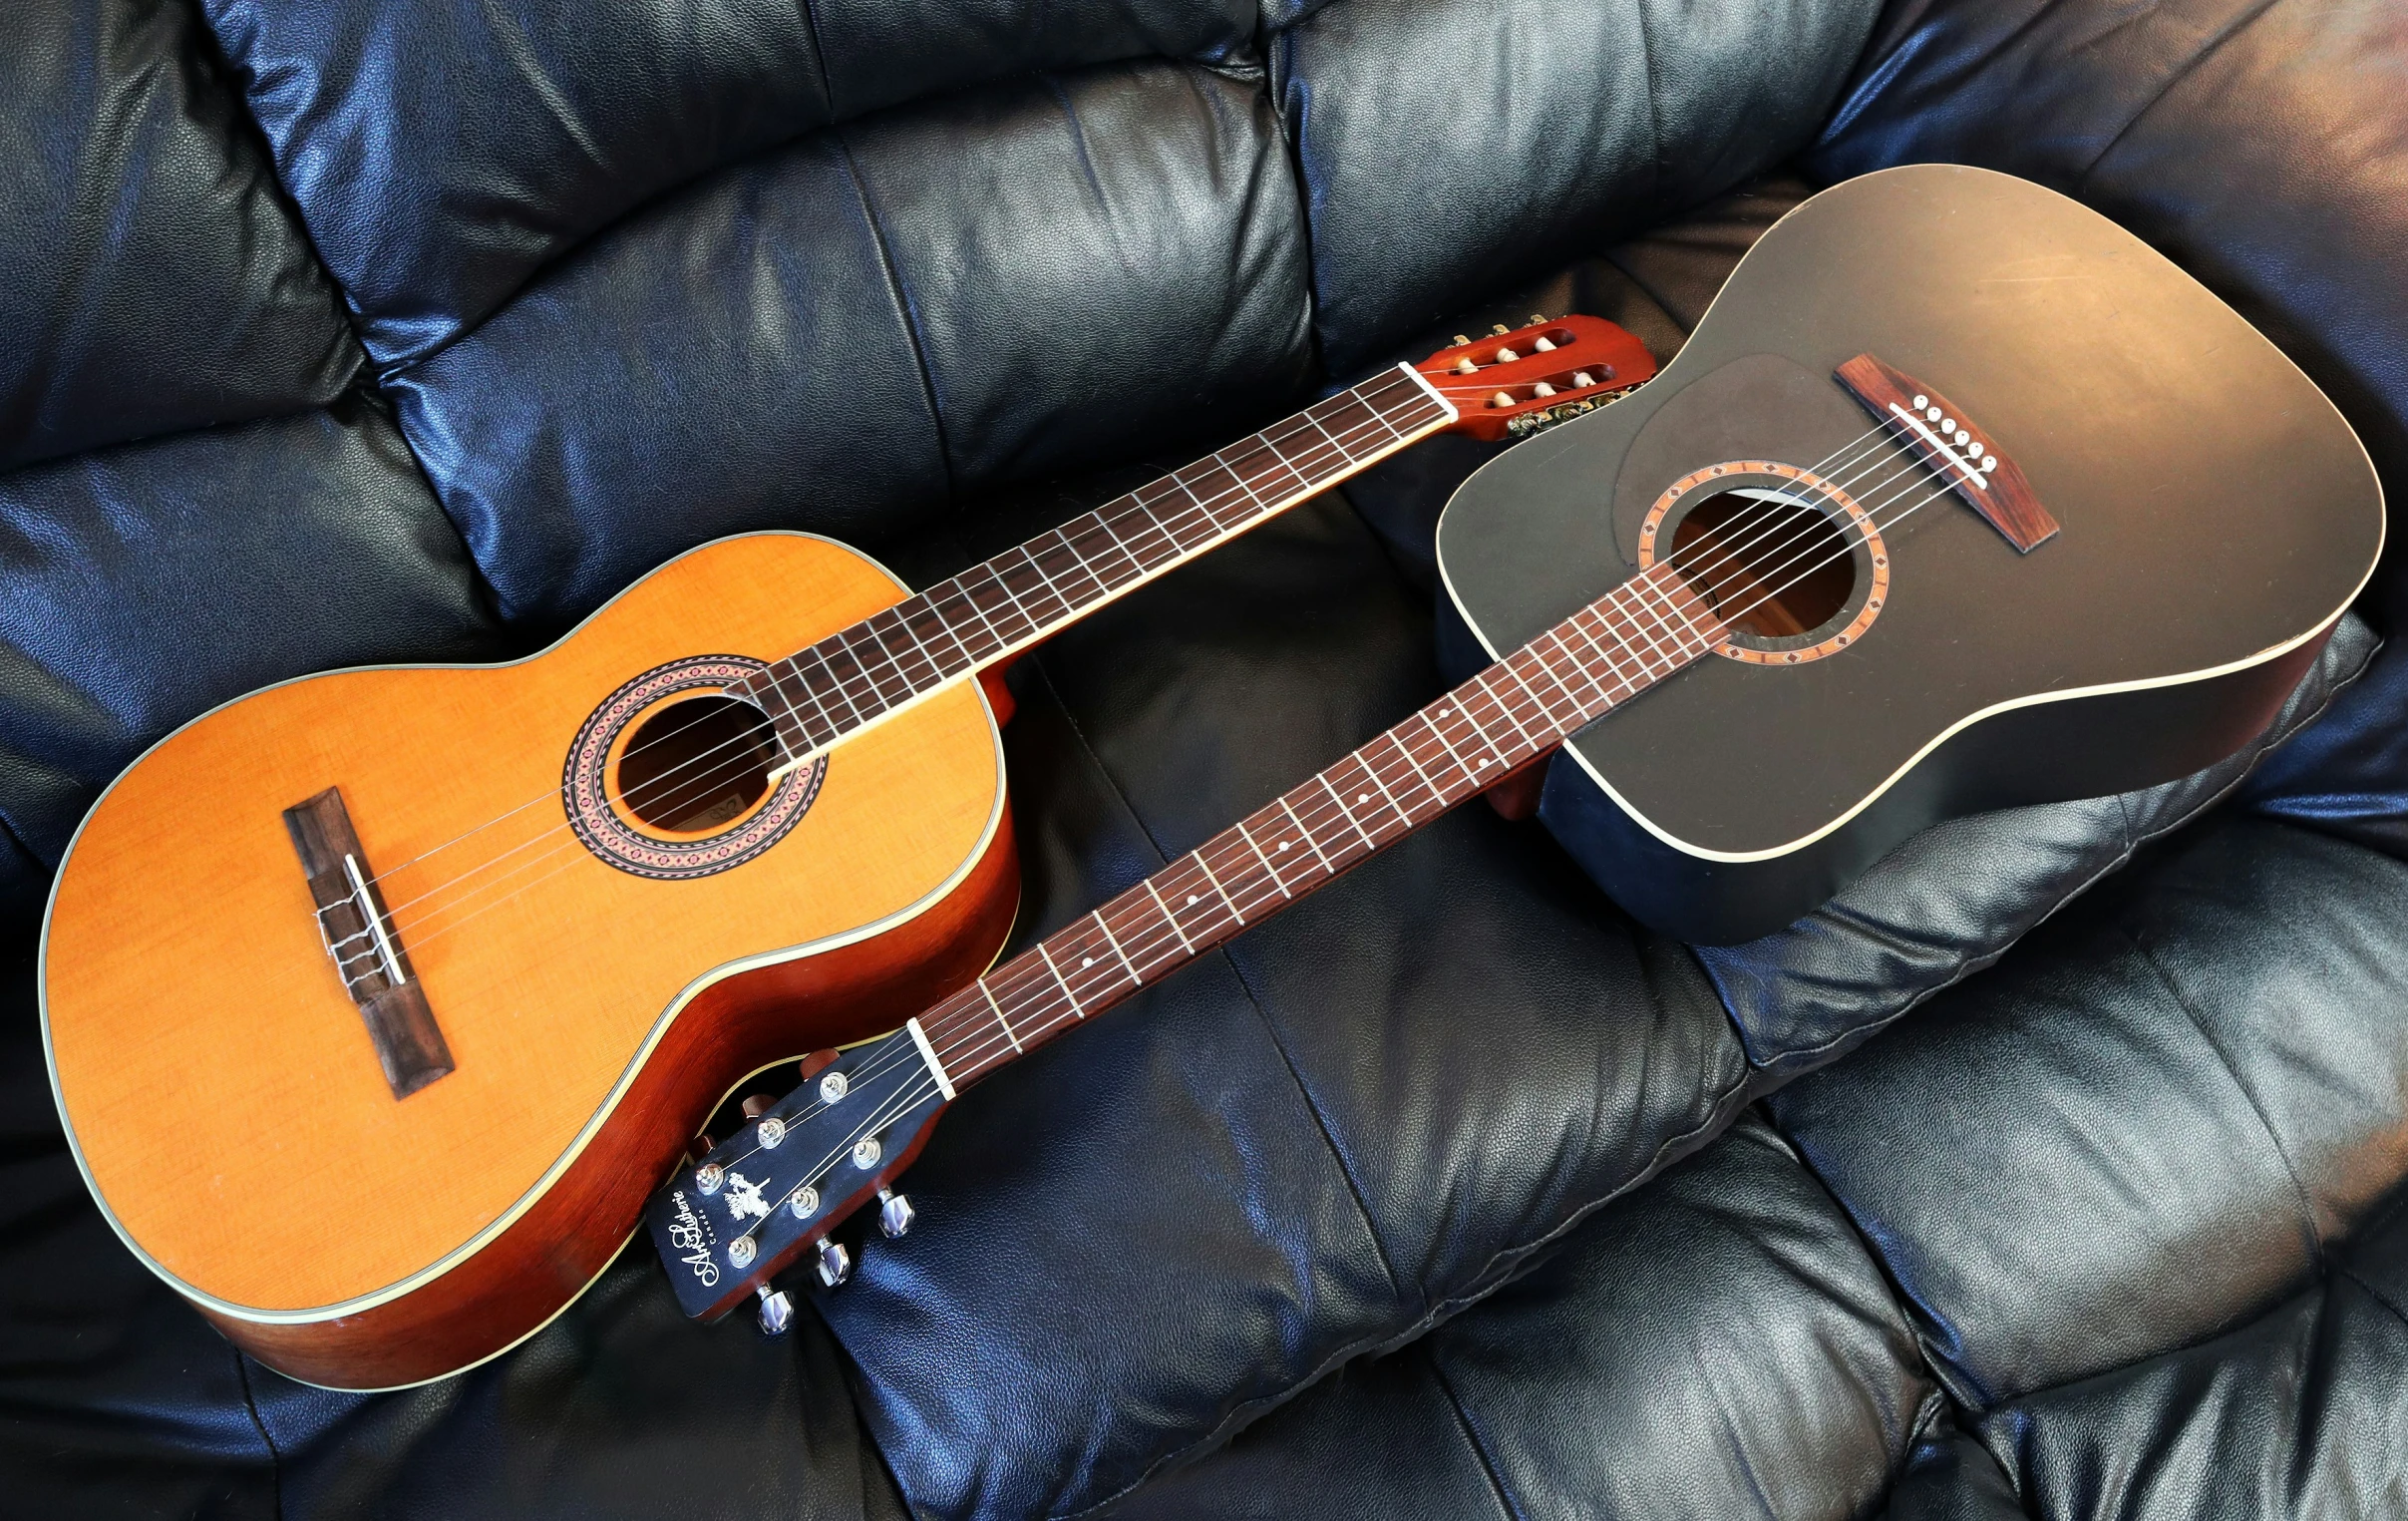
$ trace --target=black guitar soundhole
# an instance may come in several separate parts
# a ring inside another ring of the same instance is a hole
[[[1856,580],[1855,557],[1838,524],[1819,509],[1760,488],[1713,493],[1682,513],[1672,532],[1672,562],[1717,614],[1754,644],[1816,634],[1847,612]]]

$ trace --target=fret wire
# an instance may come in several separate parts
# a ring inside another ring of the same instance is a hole
[[[1090,563],[1092,572],[1095,564],[1102,561],[1105,553],[1117,553],[1127,566],[1127,572],[1114,571],[1106,586],[1109,591],[1144,578],[1148,569],[1112,529],[1108,520],[1098,513],[1089,515],[1090,522],[1075,536],[1067,536],[1073,543],[1091,533],[1101,533],[1107,542],[1108,550],[1099,553],[1095,561]]]
[[[1593,613],[1593,605],[1564,620],[1563,626],[1569,626],[1585,640],[1601,662],[1612,671],[1625,689],[1620,700],[1625,700],[1640,689],[1635,679],[1621,670],[1619,660],[1603,647],[1582,621],[1582,617]],[[1613,636],[1617,644],[1622,642],[1609,623],[1599,618],[1608,634]],[[1631,653],[1624,645],[1625,654]]]
[[[1131,505],[1118,516],[1124,519],[1134,515],[1139,521],[1141,531],[1150,531],[1170,548],[1168,556],[1160,561],[1137,560],[1143,570],[1149,573],[1161,567],[1177,563],[1187,553],[1161,520],[1157,506],[1146,502],[1141,491],[1125,499]],[[1121,541],[1136,560],[1138,538],[1134,535]],[[1118,530],[1108,530],[1121,540]]]
[[[1092,913],[1098,928],[1132,979],[1133,985],[1142,987],[1145,980],[1111,929],[1104,911],[1112,906],[1109,902]]]
[[[1010,585],[996,571],[992,560],[972,568],[957,577],[969,595],[970,604],[999,642],[999,648],[1008,648],[1037,632],[1038,624],[1020,604]],[[1005,607],[1028,626],[1028,634],[1014,636],[996,618],[989,605],[990,597],[975,588],[969,579],[972,574],[985,574],[988,585],[1001,593]]]
[[[1190,865],[1201,872],[1204,880],[1218,898],[1223,908],[1240,929],[1245,919],[1204,862],[1200,848],[1175,862],[1164,875]],[[1204,900],[1201,893],[1189,892],[1184,907],[1192,909],[1204,906]],[[1207,944],[1217,944],[1219,938],[1206,931]]]
[[[1060,608],[1060,613],[1040,618],[1031,613],[1033,631],[1041,631],[1069,616],[1075,605],[1046,572],[1043,567],[1026,543],[1005,554],[1018,556],[1020,560],[1037,577],[1041,588],[1056,600]],[[995,561],[1001,562],[1004,557],[998,556]]]
[[[754,697],[755,702],[770,720],[773,734],[789,762],[794,758],[794,752],[785,746],[784,730],[789,725],[801,730],[804,726],[796,708],[780,687],[774,663],[760,674],[768,677],[766,696],[754,689],[753,678],[749,677],[730,690],[739,690]],[[767,697],[774,697],[786,715],[785,723],[781,722],[777,712],[770,710]]]
[[[1648,651],[1652,650],[1637,623],[1635,608],[1632,603],[1631,576],[1613,588],[1599,602],[1610,601],[1617,616],[1606,616],[1594,602],[1585,610],[1596,614],[1598,621],[1607,633],[1641,671],[1651,677],[1662,674],[1655,669]]]
[[[1079,594],[1077,601],[1072,601],[1068,592],[1063,593],[1069,610],[1076,611],[1110,594],[1112,586],[1102,578],[1079,553],[1067,534],[1058,528],[1049,535],[1057,542],[1055,546],[1040,553],[1049,556],[1058,550],[1068,555],[1074,568],[1088,577],[1096,588],[1094,595]],[[1065,583],[1057,580],[1056,584],[1059,589]],[[1032,554],[1032,560],[1040,559],[1038,554]],[[1065,579],[1070,573],[1067,568],[1064,572]],[[1039,535],[1039,540],[1049,536]],[[1041,573],[1044,569],[1040,561]]]
[[[832,636],[855,665],[857,671],[882,712],[897,706],[900,699],[889,696],[877,678],[881,666],[891,668],[892,660],[875,628],[865,620]],[[864,633],[877,644],[881,660],[875,663],[864,658],[857,637]],[[903,695],[906,699],[911,692],[908,684],[904,682]]]
[[[854,717],[854,725],[858,728],[864,720],[864,716],[852,694],[845,686],[825,648],[828,641],[824,640],[811,646],[808,651],[819,661],[827,675],[827,685],[834,689],[836,695],[843,698]]]
[[[862,625],[876,631],[877,620],[883,618],[903,631],[911,643],[911,649],[902,653],[891,653],[893,647],[883,632],[876,632],[881,649],[888,650],[896,673],[905,683],[906,701],[940,682],[946,673],[925,650],[905,620],[896,615],[893,608],[889,607],[863,621]],[[916,653],[929,672],[925,678],[913,677],[905,661],[910,653]]]
[[[1290,476],[1294,483],[1294,491],[1279,493],[1273,500],[1279,500],[1292,496],[1298,497],[1310,494],[1313,489],[1313,478],[1308,478],[1287,455],[1286,451],[1278,444],[1271,442],[1267,434],[1257,436],[1263,439],[1263,451],[1271,461]]]
[[[1576,716],[1585,710],[1586,703],[1553,668],[1550,662],[1542,657],[1537,662],[1539,667],[1565,697],[1570,706],[1571,713]],[[1516,653],[1521,654],[1536,650],[1541,639],[1551,636],[1553,632],[1551,628]]]
[[[1331,782],[1329,772],[1325,771],[1315,779],[1318,780],[1356,831],[1373,850],[1377,850],[1377,841],[1352,813]]]
[[[1228,476],[1238,491],[1248,499],[1254,512],[1258,514],[1266,508],[1259,496],[1246,481],[1222,456],[1222,451],[1216,449],[1208,458]]]
[[[1412,814],[1401,805],[1369,759],[1370,746],[1386,736],[1382,735],[1357,750],[1352,757],[1360,769],[1366,773],[1399,818],[1410,829],[1414,822]]]
[[[1083,1020],[1086,1015],[1077,994],[1052,956],[1046,942],[1041,940],[1034,948],[1068,1003],[1075,1018]]]
[[[1189,939],[1150,876],[1144,884],[1169,924],[1174,934],[1192,956],[1195,952],[1195,946]]]
[[[1249,925],[1261,906],[1241,907],[1238,900],[1241,894],[1252,906],[1255,894],[1250,882],[1254,870],[1246,857],[1241,827],[1233,827],[1219,833],[1193,852],[1200,866],[1236,919],[1240,930]],[[1215,850],[1223,856],[1219,872],[1213,871],[1208,856]],[[1260,902],[1266,906],[1270,901],[1268,893],[1262,893]],[[1276,873],[1271,873],[1273,887],[1277,886]]]
[[[976,979],[976,985],[993,1012],[995,1019],[1016,1051],[1024,1049],[1022,1043],[985,978]]]
[[[1290,820],[1295,826],[1299,835],[1321,862],[1325,872],[1334,877],[1339,871],[1329,860],[1310,830],[1306,828],[1284,794],[1279,800],[1279,804],[1288,814]]]
[[[1426,791],[1444,806],[1448,795],[1437,786],[1408,746],[1398,734],[1396,729],[1390,729],[1387,736],[1404,757]]]
[[[1513,765],[1502,748],[1488,731],[1486,726],[1473,716],[1463,696],[1464,692],[1472,688],[1473,683],[1468,681],[1455,690],[1456,702],[1454,710],[1472,736],[1478,739],[1491,750],[1492,756],[1500,768],[1500,775],[1511,770]]]
[[[1523,690],[1537,706],[1542,725],[1542,731],[1551,734],[1559,730],[1561,725],[1553,709],[1524,672],[1522,667],[1530,653],[1530,645],[1517,650],[1499,665]],[[1531,736],[1538,749],[1544,749],[1549,741]]]
[[[1650,588],[1654,590],[1659,598],[1680,621],[1692,641],[1701,644],[1711,644],[1710,640],[1704,638],[1691,618],[1672,592],[1657,582],[1650,571],[1648,575]]]
[[[1496,692],[1490,678],[1492,671],[1507,667],[1505,662],[1501,661],[1475,676],[1470,684],[1478,686],[1483,693],[1531,747],[1534,753],[1543,748],[1531,735],[1518,716]],[[1514,764],[1500,751],[1500,764],[1510,771]]]
[[[1280,877],[1273,862],[1245,828],[1244,821],[1240,820],[1233,827],[1238,835],[1262,863],[1272,882],[1284,898],[1292,900],[1293,896]]]
[[[1618,693],[1602,678],[1610,677],[1619,684],[1621,674],[1608,665],[1602,673],[1581,657],[1563,637],[1562,630],[1566,624],[1560,623],[1549,629],[1546,637],[1552,640],[1559,655],[1577,677],[1585,679],[1595,694],[1596,707],[1592,710],[1584,704],[1582,708],[1582,722],[1592,721],[1613,708],[1627,697],[1627,691]]]
[[[1663,654],[1662,645],[1657,636],[1658,632],[1669,637],[1671,631],[1670,626],[1653,606],[1646,607],[1648,617],[1654,621],[1654,630],[1642,628],[1641,633],[1658,657],[1665,660],[1667,669],[1677,668],[1677,661]],[[1631,577],[1623,584],[1640,583],[1636,594],[1641,604],[1645,605],[1648,592],[1652,585],[1648,571],[1641,571],[1639,575]]]
[[[908,615],[900,611],[901,604],[887,610],[910,639],[931,672],[931,684],[942,680],[952,674],[918,634]]]
[[[1429,709],[1425,708],[1415,715],[1438,741],[1442,750],[1463,774],[1464,783],[1470,785],[1474,791],[1480,790],[1478,777],[1473,767],[1467,764],[1451,742]]]
[[[981,662],[982,657],[971,651],[960,630],[936,605],[927,593],[914,598],[912,610],[902,615],[906,625],[921,642],[923,649],[928,648],[926,639],[917,633],[916,620],[925,616],[932,623],[932,631],[941,631],[954,645],[962,669],[975,669]],[[935,659],[934,652],[930,650],[931,659]]]

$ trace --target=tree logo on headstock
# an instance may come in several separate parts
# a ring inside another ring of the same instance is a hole
[[[755,1219],[767,1219],[773,1208],[762,1194],[763,1184],[746,1178],[742,1174],[731,1171],[727,1176],[726,1185],[728,1206],[731,1217],[736,1220]]]

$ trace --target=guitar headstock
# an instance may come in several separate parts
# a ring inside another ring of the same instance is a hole
[[[697,1320],[715,1321],[757,1290],[762,1294],[764,1329],[781,1330],[792,1309],[766,1289],[770,1277],[810,1251],[822,1282],[833,1288],[851,1276],[852,1255],[829,1234],[858,1209],[875,1199],[885,1235],[901,1236],[911,1225],[911,1205],[887,1186],[914,1158],[947,1100],[910,1028],[838,1052],[823,1052],[804,1064],[804,1085],[767,1106],[751,1106],[739,1132],[679,1169],[647,1204],[646,1222],[684,1312]]]
[[[1476,340],[1463,336],[1414,367],[1458,408],[1461,417],[1447,430],[1490,441],[1522,437],[1592,410],[1654,376],[1657,364],[1638,340],[1619,326],[1595,317],[1569,313],[1557,320],[1537,316],[1519,330],[1497,325],[1489,336]]]

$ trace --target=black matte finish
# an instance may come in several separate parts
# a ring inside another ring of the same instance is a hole
[[[2397,1256],[2408,1112],[2396,1059],[2408,791],[2408,651],[2372,648],[2386,609],[2347,621],[2276,726],[2288,742],[2150,792],[1964,820],[1904,845],[1798,927],[1698,954],[1632,929],[1541,830],[1476,809],[950,1112],[913,1184],[917,1229],[868,1242],[838,1339],[808,1294],[787,1340],[686,1323],[646,1245],[524,1347],[456,1381],[383,1397],[320,1394],[242,1361],[115,1242],[72,1171],[46,1089],[29,958],[49,866],[86,798],[149,737],[253,682],[355,659],[509,656],[660,557],[740,522],[818,525],[925,581],[1150,475],[1277,415],[1311,387],[1537,310],[1596,310],[1671,357],[1749,243],[1821,176],[1972,157],[2075,192],[2197,272],[2309,370],[2398,483],[2408,434],[2408,38],[2391,7],[2288,0],[1918,0],[1616,7],[1342,0],[811,1],[22,3],[0,13],[0,1513],[13,1518],[870,1518],[1097,1514],[1438,1517],[1622,1513],[1906,1520],[2402,1513]],[[1431,692],[1437,508],[1485,450],[1441,440],[1037,653],[1008,742],[1034,934],[1315,768]],[[1784,1139],[1749,1101],[1812,1069]],[[1686,202],[1805,150],[1778,178],[1695,212]],[[1079,479],[999,500],[991,482],[1060,471]]]
[[[2292,365],[2205,291],[2113,224],[2046,190],[1981,172],[1928,166],[1861,179],[1804,203],[1757,243],[1679,358],[1637,395],[1497,458],[1458,490],[1438,531],[1448,595],[1488,651],[1508,650],[1637,570],[1640,520],[1678,479],[1723,461],[1844,462],[1833,478],[1881,522],[1892,578],[1880,615],[1845,651],[1791,667],[1709,657],[1576,738],[1551,767],[1544,817],[1625,908],[1665,932],[1716,944],[1768,933],[1813,908],[1912,831],[1956,813],[2159,783],[2207,764],[2261,730],[2311,657],[2314,637],[2364,582],[2382,536],[2381,491],[2353,434]],[[2026,556],[1891,452],[1852,464],[1866,421],[1829,372],[1865,351],[1944,388],[2021,467],[2066,532]],[[2267,504],[2279,501],[2281,531],[2261,530]]]

